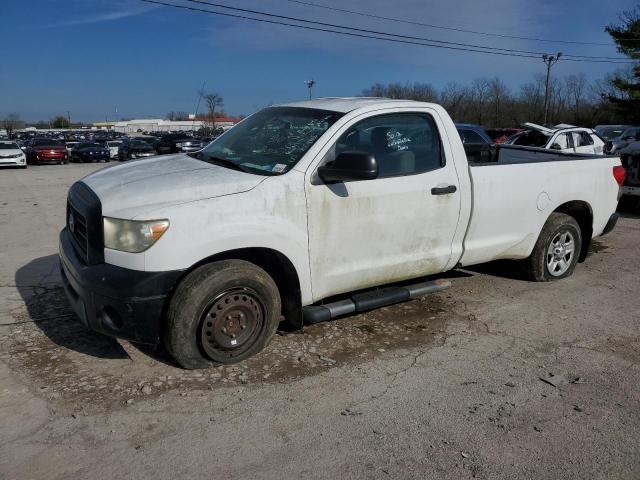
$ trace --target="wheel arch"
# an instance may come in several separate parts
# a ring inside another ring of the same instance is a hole
[[[252,263],[265,271],[273,278],[280,294],[282,305],[282,314],[289,324],[297,328],[302,328],[302,312],[301,289],[299,275],[294,265],[287,256],[274,249],[262,247],[248,247],[235,249],[222,252],[207,257],[196,263],[186,270],[176,282],[172,292],[183,279],[194,270],[206,264],[224,260],[242,260]],[[171,300],[171,296],[166,301],[167,307]]]
[[[581,250],[578,259],[579,263],[585,260],[589,250],[593,233],[593,211],[590,204],[585,201],[577,200],[573,200],[562,204],[555,209],[553,213],[563,213],[574,218],[580,227],[582,242]]]

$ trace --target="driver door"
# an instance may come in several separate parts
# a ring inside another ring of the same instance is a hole
[[[459,221],[460,195],[458,180],[452,161],[447,161],[435,118],[426,108],[424,113],[393,113],[371,116],[344,128],[337,141],[320,154],[322,161],[308,168],[306,186],[311,276],[314,301],[333,295],[444,271],[452,253],[452,242]],[[378,163],[379,177],[373,180],[326,184],[317,176],[317,167],[336,158],[342,151],[363,151],[373,154]],[[442,194],[443,186],[455,191]]]

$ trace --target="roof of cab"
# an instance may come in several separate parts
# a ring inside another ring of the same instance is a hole
[[[399,106],[434,105],[424,102],[420,102],[409,100],[400,100],[377,97],[328,97],[310,100],[293,102],[277,105],[287,107],[311,108],[346,113],[363,107],[380,106]]]

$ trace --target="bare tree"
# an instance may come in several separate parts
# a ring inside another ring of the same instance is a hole
[[[362,91],[362,96],[381,97],[396,99],[405,99],[430,102],[437,99],[437,93],[432,85],[423,83],[406,84],[394,83],[387,85],[376,83],[369,88]]]
[[[24,122],[21,121],[18,113],[12,112],[7,115],[5,119],[0,122],[0,124],[6,131],[9,138],[11,139],[13,135],[14,130],[18,129]]]
[[[578,75],[570,75],[565,78],[565,88],[572,103],[575,124],[580,123],[583,103],[585,102],[585,96],[587,92],[587,87],[588,83],[586,75],[583,72]]]
[[[453,119],[458,120],[467,116],[467,106],[469,101],[470,93],[468,88],[456,83],[452,82],[447,84],[440,94],[440,102],[444,108],[448,111]]]
[[[454,82],[448,84],[439,92],[429,84],[422,83],[406,84],[395,83],[386,85],[379,83],[373,84],[370,88],[363,90],[362,95],[395,98],[409,99],[441,103],[457,122],[466,122],[495,127],[516,127],[525,122],[539,123],[543,121],[544,109],[545,75],[536,75],[532,81],[522,85],[513,95],[500,78],[487,79],[481,78],[475,79],[468,87]],[[590,83],[585,75],[581,73],[563,78],[553,78],[550,83],[549,96],[549,123],[572,123],[582,126],[591,126],[601,123],[624,123],[625,119],[617,106],[609,101],[611,97],[622,98],[629,93],[621,91],[611,80],[612,74],[601,80]],[[621,71],[615,72],[615,77],[632,78],[634,71],[630,69],[626,72]]]
[[[505,84],[497,77],[495,77],[489,81],[489,95],[493,116],[493,125],[496,126],[503,124],[502,112],[501,109],[503,105],[509,98],[509,91]]]
[[[472,89],[473,107],[476,113],[473,120],[479,124],[482,125],[485,118],[484,113],[486,103],[489,92],[489,83],[487,79],[483,78],[478,78],[473,80],[471,88]]]
[[[209,113],[209,118],[212,125],[213,130],[215,131],[216,125],[215,127],[216,109],[218,107],[222,108],[224,103],[222,97],[217,93],[209,93],[202,96],[206,102]]]

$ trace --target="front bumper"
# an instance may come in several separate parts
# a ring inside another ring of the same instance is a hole
[[[96,265],[85,265],[76,254],[69,232],[66,228],[60,234],[59,250],[61,274],[66,295],[73,309],[84,325],[97,332],[142,343],[156,344],[159,340],[161,322],[166,300],[183,271],[155,272],[146,272],[128,269],[104,263]]]
[[[8,167],[25,166],[27,165],[25,156],[21,156],[23,157],[16,158],[0,157],[0,167]]]
[[[35,160],[39,163],[56,163],[68,161],[68,156],[66,153],[62,154],[44,154],[40,153],[35,155]]]
[[[130,155],[134,158],[146,158],[151,157],[156,155],[155,152],[147,152],[141,151],[143,152],[132,152],[132,155]]]
[[[98,161],[103,161],[111,159],[109,154],[86,154],[84,155],[78,155],[77,157],[81,162],[86,163]]]

